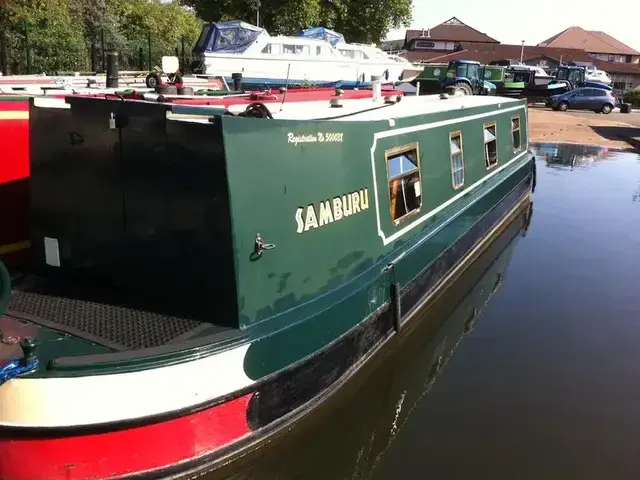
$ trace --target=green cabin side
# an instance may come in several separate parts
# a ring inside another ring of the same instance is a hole
[[[504,83],[505,79],[505,68],[501,66],[484,65],[484,72],[485,80],[494,83]]]
[[[327,310],[363,285],[380,277],[384,266],[447,218],[453,218],[490,186],[498,184],[513,163],[526,156],[528,144],[526,103],[520,100],[426,114],[389,121],[306,121],[249,119],[228,116],[218,117],[222,130],[229,188],[236,285],[240,328],[271,324],[267,331],[288,326]],[[397,194],[389,184],[390,164],[404,153],[413,154],[419,176],[409,180],[405,187],[409,185],[420,200],[408,214],[397,207],[392,219],[391,207]],[[495,128],[497,163],[489,168],[485,165],[485,127]],[[451,143],[456,140],[461,146],[465,180],[456,177]],[[407,283],[424,268],[425,264],[404,265],[400,274]],[[363,318],[381,305],[384,294],[370,300],[375,304],[355,314]],[[276,245],[258,256],[254,252],[257,234],[265,243]],[[519,138],[519,146],[514,147],[513,138]]]
[[[446,74],[448,63],[444,63],[440,64],[426,64],[422,72],[418,76],[415,80],[420,82],[427,81],[432,81],[436,82],[442,77]]]

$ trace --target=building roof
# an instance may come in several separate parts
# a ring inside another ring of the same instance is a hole
[[[405,36],[405,43],[409,43],[413,39],[419,37],[426,37],[432,40],[444,40],[448,41],[498,43],[498,41],[487,35],[465,24],[455,17],[452,18],[434,27],[425,29],[415,30],[407,30]]]
[[[406,57],[411,62],[425,61],[431,63],[447,63],[453,60],[474,60],[484,64],[499,60],[519,60],[522,45],[495,44],[463,43],[460,51],[444,54],[440,52],[429,52],[411,51],[407,52]],[[612,74],[633,74],[640,75],[640,65],[636,64],[616,62],[608,62],[591,58],[586,51],[579,49],[532,46],[524,46],[523,61],[545,58],[564,63],[573,62],[591,63],[597,68]]]
[[[626,45],[607,34],[601,31],[589,31],[577,26],[573,26],[568,28],[537,45],[541,46],[563,48],[579,48],[591,53],[615,54],[634,55],[640,55],[639,52]]]

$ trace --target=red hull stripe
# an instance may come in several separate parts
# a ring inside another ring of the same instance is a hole
[[[252,393],[228,402],[187,416],[156,424],[108,433],[93,434],[64,438],[13,439],[4,436],[0,429],[0,480],[96,480],[128,475],[167,467],[206,455],[245,436],[251,432],[246,419],[248,405]]]
[[[16,111],[20,111],[29,112],[29,102],[24,99],[17,101],[5,101],[2,99],[0,99],[0,113],[9,111],[10,112]]]
[[[28,177],[30,175],[29,160],[29,123],[27,119],[18,120],[2,119],[3,114],[8,113],[15,113],[20,114],[23,112],[4,112],[0,111],[0,138],[2,138],[2,151],[1,155],[2,161],[0,171],[0,185],[7,182]]]

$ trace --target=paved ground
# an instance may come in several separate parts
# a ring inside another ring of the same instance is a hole
[[[538,142],[560,142],[596,145],[640,151],[640,113],[621,114],[615,111],[608,115],[585,111],[577,111],[559,112],[546,108],[536,107],[529,108],[530,131],[531,141]]]
[[[573,116],[585,118],[602,117],[602,119],[609,121],[621,122],[640,127],[640,110],[636,110],[629,114],[622,114],[615,111],[608,115],[598,114],[594,112],[586,111],[569,111],[568,113]]]

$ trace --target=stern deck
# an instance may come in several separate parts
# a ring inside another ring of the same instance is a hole
[[[79,283],[67,280],[53,279],[37,276],[28,276],[18,282],[14,287],[6,315],[41,326],[67,333],[111,349],[118,352],[153,348],[178,344],[198,337],[232,329],[185,317],[172,315],[159,305],[155,305],[150,301],[146,303],[138,297],[98,284]]]

